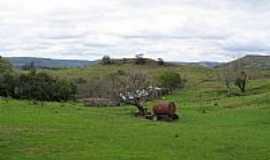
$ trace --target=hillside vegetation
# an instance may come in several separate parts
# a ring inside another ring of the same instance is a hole
[[[132,72],[133,71],[141,71],[153,76],[157,76],[160,72],[171,70],[176,71],[180,73],[182,77],[192,81],[197,82],[203,79],[207,79],[211,77],[215,76],[215,71],[212,69],[202,67],[198,66],[180,65],[164,66],[160,66],[156,64],[152,64],[138,65],[130,63],[126,63],[128,64],[116,64],[108,65],[96,64],[84,69],[74,68],[59,70],[48,70],[48,74],[49,73],[58,77],[62,78],[73,79],[82,78],[92,80],[90,79],[96,78],[120,71]]]
[[[232,94],[228,97],[223,79],[219,77],[220,70],[191,65],[159,65],[155,63],[148,63],[141,65],[130,63],[105,65],[99,63],[85,69],[75,68],[56,70],[37,70],[34,75],[38,77],[41,73],[50,76],[54,82],[68,81],[92,84],[101,79],[114,73],[125,73],[142,72],[155,79],[166,71],[172,71],[179,74],[187,80],[185,87],[178,90],[174,90],[171,95],[162,96],[160,100],[147,101],[144,107],[151,111],[152,106],[161,100],[175,102],[177,106],[177,113],[181,118],[177,121],[172,122],[152,121],[142,118],[135,117],[134,114],[137,110],[134,106],[126,105],[119,107],[88,107],[77,101],[59,102],[42,102],[31,100],[18,100],[0,97],[0,159],[7,160],[55,160],[89,160],[113,160],[117,159],[130,160],[140,159],[147,160],[177,160],[181,159],[190,160],[207,160],[211,159],[226,160],[252,160],[256,159],[263,160],[270,159],[270,86],[270,80],[265,77],[256,77],[247,82],[246,92],[241,92],[235,85],[231,89]],[[15,71],[20,75],[32,75],[27,71]],[[106,85],[106,80],[96,85]],[[41,83],[43,87],[47,89],[45,83]],[[81,87],[90,90],[86,86],[82,85]],[[262,74],[268,71],[262,70]],[[35,86],[41,85],[37,82]],[[2,64],[9,64],[3,61]],[[28,82],[34,80],[30,78]],[[95,93],[98,90],[94,88]],[[60,88],[64,89],[69,87]]]
[[[122,159],[143,159],[147,160],[188,159],[198,159],[203,160],[216,159],[225,160],[229,159],[236,160],[249,160],[260,159],[265,160],[270,158],[270,115],[270,109],[269,105],[270,101],[270,81],[262,80],[258,81],[251,81],[246,95],[241,96],[229,97],[225,96],[223,86],[215,82],[205,82],[198,86],[189,87],[170,96],[164,97],[164,99],[176,101],[178,106],[178,113],[181,114],[181,119],[175,123],[157,122],[152,122],[148,120],[138,119],[131,115],[135,110],[133,107],[127,106],[119,108],[87,108],[80,104],[74,103],[46,103],[42,105],[32,103],[28,101],[0,100],[0,159],[10,160],[13,159],[27,160],[31,159],[45,160],[56,159],[60,160],[87,159],[107,160]],[[152,101],[146,106],[151,107]]]
[[[0,56],[0,73],[6,72],[10,72],[12,69],[12,65],[6,61]]]
[[[247,55],[247,56],[240,58],[231,62],[227,63],[217,66],[218,68],[221,67],[228,67],[234,65],[239,65],[245,69],[259,69],[263,70],[270,69],[270,56],[251,55]]]
[[[231,69],[240,68],[243,70],[244,70],[249,73],[249,74],[252,79],[257,78],[269,78],[270,76],[270,56],[251,55],[247,55],[247,56],[240,58],[231,62],[230,62],[216,66],[216,68],[221,70],[231,68]]]
[[[26,72],[18,71],[14,70],[9,62],[4,59],[0,58],[0,97],[7,97],[7,98],[11,97],[17,99],[26,99],[36,101],[34,100],[45,101],[62,101],[73,100],[76,93],[77,89],[76,85],[72,82],[68,80],[62,79],[58,79],[45,72],[42,72],[42,70],[38,70],[38,71],[34,68]]]

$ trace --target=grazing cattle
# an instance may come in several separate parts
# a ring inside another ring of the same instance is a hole
[[[153,106],[153,109],[152,109],[154,117],[155,118],[158,120],[160,119],[171,120],[178,119],[178,116],[175,114],[176,110],[176,106],[174,102],[161,102]]]

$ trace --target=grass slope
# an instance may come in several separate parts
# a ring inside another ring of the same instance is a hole
[[[200,81],[203,79],[209,79],[209,77],[216,77],[216,71],[205,67],[188,65],[178,65],[160,66],[156,64],[147,64],[143,65],[129,64],[115,64],[109,65],[95,64],[90,67],[82,69],[78,68],[74,68],[58,70],[47,70],[47,72],[52,75],[55,75],[56,77],[68,79],[75,79],[82,78],[86,80],[91,81],[92,79],[96,79],[103,76],[109,75],[109,74],[118,72],[119,70],[127,72],[131,72],[138,71],[143,72],[154,77],[158,76],[162,71],[174,70],[180,73],[182,77],[186,79],[191,82],[191,83]]]
[[[247,56],[240,58],[230,62],[218,65],[215,68],[221,71],[225,70],[229,70],[232,71],[236,69],[237,70],[245,71],[248,75],[249,79],[259,79],[257,78],[264,79],[269,79],[270,77],[270,56],[251,55],[247,55]]]
[[[9,100],[11,101],[0,100],[0,159],[7,160],[85,160],[135,160],[139,159],[144,160],[177,160],[181,159],[190,160],[208,160],[212,159],[227,160],[266,160],[270,159],[270,91],[270,81],[253,81],[249,83],[249,89],[246,95],[235,97],[225,97],[222,85],[215,82],[208,82],[177,92],[173,96],[163,97],[168,100],[175,100],[181,108],[182,117],[179,121],[171,123],[161,122],[155,122],[136,118],[131,114],[136,110],[132,107],[128,106],[121,108],[88,108],[76,103],[45,103],[44,106],[38,105],[34,105],[27,101],[23,101]]]
[[[244,69],[252,69],[269,70],[270,68],[270,56],[252,55],[248,55],[244,57],[243,57],[228,63],[222,64],[219,66],[216,67],[224,67],[239,66],[239,65]]]

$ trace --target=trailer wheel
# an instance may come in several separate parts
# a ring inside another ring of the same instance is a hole
[[[175,120],[179,119],[179,116],[177,114],[173,114],[172,117],[173,120]]]

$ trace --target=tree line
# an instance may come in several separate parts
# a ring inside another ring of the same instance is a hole
[[[44,101],[66,101],[74,99],[77,92],[76,84],[68,80],[62,80],[55,78],[44,72],[39,72],[33,69],[25,73],[19,73],[12,70],[12,66],[1,58],[0,61],[0,96],[5,97],[10,97],[18,99],[26,99]]]

